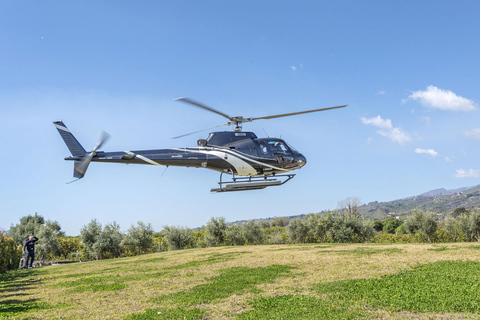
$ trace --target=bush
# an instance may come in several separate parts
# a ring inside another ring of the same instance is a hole
[[[393,234],[383,231],[382,231],[373,237],[372,241],[375,243],[420,243],[424,242],[422,237],[421,235],[407,234]]]
[[[367,220],[362,220],[358,218],[354,218],[347,215],[342,215],[335,211],[327,214],[327,230],[328,228],[327,236],[332,239],[333,242],[342,243],[347,243],[362,242],[367,241],[374,236],[374,232],[373,223]]]
[[[4,273],[5,271],[14,269],[18,268],[22,253],[22,250],[17,246],[15,242],[12,238],[8,238],[3,235],[3,232],[0,231],[0,273]]]
[[[433,242],[431,238],[437,229],[438,225],[436,217],[434,213],[421,211],[419,210],[414,210],[411,216],[406,220],[405,224],[405,228],[409,234],[414,234],[419,233],[425,236],[430,243]]]
[[[233,224],[229,226],[228,226],[226,230],[225,231],[225,243],[228,245],[244,245],[245,243],[245,239],[243,235],[243,231],[241,227],[237,224]]]
[[[136,226],[132,225],[125,236],[124,235],[123,245],[136,254],[148,253],[152,249],[154,241],[153,240],[153,235],[154,231],[150,223],[146,224],[139,221]]]
[[[225,232],[227,227],[226,225],[225,218],[223,217],[216,218],[212,217],[207,224],[205,229],[206,233],[206,241],[209,246],[218,246],[224,244],[225,240]]]
[[[296,219],[291,220],[286,229],[290,238],[291,242],[296,243],[305,243],[308,231],[305,221],[299,218],[294,218]]]
[[[402,225],[403,225],[403,222],[397,219],[393,218],[386,218],[382,223],[383,226],[382,231],[384,231],[390,233],[395,233],[396,229]]]
[[[243,224],[244,237],[245,239],[247,244],[256,244],[254,245],[262,244],[264,239],[264,234],[262,233],[262,229],[260,225],[260,223],[249,220],[249,221]]]
[[[324,218],[318,214],[307,214],[306,219],[307,235],[306,242],[311,243],[321,242],[324,243],[327,239],[328,223],[328,219]]]
[[[184,249],[188,248],[192,246],[193,235],[193,231],[189,228],[185,227],[175,227],[165,226],[162,232],[170,250],[175,250]]]

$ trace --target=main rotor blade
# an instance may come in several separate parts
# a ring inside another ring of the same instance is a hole
[[[193,105],[212,112],[222,116],[230,120],[231,118],[231,117],[219,111],[195,101],[188,98],[182,97],[181,98],[177,98],[173,100],[180,101]]]
[[[204,129],[197,131],[185,134],[171,138],[172,139],[176,139],[180,138],[197,133],[202,132],[208,130],[210,130],[227,125],[231,124],[230,123],[226,123],[221,125],[220,125],[210,128]]]
[[[269,119],[291,116],[296,115],[308,113],[323,111],[340,108],[343,108],[347,106],[348,105],[344,105],[342,106],[338,106],[325,108],[310,110],[297,112],[291,113],[282,114],[269,116],[252,118],[252,120]]]

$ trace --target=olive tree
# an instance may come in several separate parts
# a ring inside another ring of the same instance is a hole
[[[52,258],[60,254],[58,238],[64,235],[58,222],[49,220],[39,229],[38,236],[39,240],[36,245],[36,256],[40,262],[44,262],[48,258]]]
[[[190,247],[192,244],[193,237],[192,239],[193,232],[190,228],[184,227],[165,226],[162,232],[170,250],[175,250],[184,249]]]
[[[29,236],[34,235],[38,236],[40,229],[45,223],[44,217],[35,213],[34,217],[31,215],[25,216],[20,219],[20,223],[16,225],[11,227],[6,234],[7,237],[13,238],[15,242],[19,245],[23,245],[26,240],[27,240]]]
[[[205,229],[206,231],[206,241],[209,246],[217,246],[225,243],[225,235],[227,227],[224,217],[216,218],[212,217],[207,224]]]
[[[480,241],[480,212],[471,212],[467,211],[459,215],[457,219],[459,222],[460,228],[467,237],[467,240],[470,241],[474,240]]]
[[[229,226],[228,226],[225,231],[225,243],[228,245],[244,245],[245,243],[245,239],[243,235],[243,231],[241,227],[237,224],[233,224]]]
[[[139,221],[136,226],[132,225],[130,229],[128,229],[124,239],[123,244],[126,247],[132,252],[139,254],[145,253],[152,248],[154,242],[153,239],[153,235],[154,231],[150,223],[146,224]]]
[[[346,217],[348,217],[352,219],[356,219],[361,218],[361,214],[359,210],[359,206],[361,205],[361,201],[360,198],[356,197],[349,197],[344,200],[338,202],[337,207],[338,212],[342,215]]]
[[[244,237],[246,241],[247,244],[262,244],[264,239],[264,235],[261,228],[260,223],[256,222],[251,221],[253,220],[248,220],[247,222],[242,225],[244,233]]]
[[[312,214],[307,214],[305,221],[307,229],[307,237],[306,242],[325,242],[327,238],[328,224],[327,219],[318,214]]]
[[[405,228],[408,233],[412,234],[419,233],[424,235],[431,244],[431,237],[437,229],[438,225],[437,219],[434,213],[421,211],[422,210],[414,210],[410,216],[406,219],[405,224]]]
[[[121,256],[122,252],[122,241],[124,236],[120,230],[120,226],[116,222],[112,222],[112,223],[105,225],[101,233],[99,234],[95,243],[93,246],[95,251],[100,253],[101,256],[109,255],[115,257]]]
[[[99,247],[95,245],[102,231],[102,226],[96,219],[92,219],[90,223],[81,227],[80,234],[80,239],[82,243],[89,253],[94,256],[97,260],[101,260],[101,253],[102,252],[98,251]]]
[[[299,218],[294,218],[296,219],[291,220],[286,229],[290,238],[292,242],[297,243],[305,243],[306,238],[308,233],[308,230],[305,221]]]

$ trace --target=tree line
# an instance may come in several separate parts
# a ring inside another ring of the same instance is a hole
[[[418,210],[411,211],[404,221],[393,218],[376,221],[364,219],[355,205],[347,205],[339,209],[320,214],[308,214],[301,218],[288,219],[284,217],[279,217],[269,221],[250,220],[241,224],[227,223],[225,217],[213,217],[200,229],[176,226],[164,226],[162,231],[155,233],[150,223],[138,222],[130,227],[126,232],[122,232],[119,225],[115,222],[103,225],[95,219],[81,228],[79,236],[66,236],[58,222],[46,220],[40,215],[22,217],[19,224],[13,226],[5,233],[0,233],[0,272],[17,267],[21,257],[23,244],[30,235],[35,235],[40,239],[36,245],[36,260],[42,262],[49,260],[68,260],[73,261],[98,260],[172,250],[214,246],[225,246],[304,243],[359,243],[364,242],[387,243],[402,243],[480,241],[480,211],[471,211],[458,207],[445,221],[440,221],[435,213]]]

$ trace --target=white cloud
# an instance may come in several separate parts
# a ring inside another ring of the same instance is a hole
[[[420,118],[427,126],[431,126],[431,121],[430,117],[426,116],[427,117],[420,117]]]
[[[480,140],[480,128],[475,128],[470,130],[464,131],[464,135],[468,137],[470,137],[477,140]]]
[[[471,169],[467,170],[463,169],[458,169],[455,176],[457,178],[480,178],[480,170]]]
[[[291,68],[294,72],[295,71],[298,69],[294,66],[291,66]]]
[[[454,158],[452,157],[453,158],[447,157],[445,157],[445,161],[448,162],[454,162]]]
[[[433,157],[437,157],[439,156],[438,152],[437,152],[432,149],[426,149],[416,148],[414,152],[418,154],[425,154],[429,155]]]
[[[446,90],[440,89],[434,86],[430,85],[425,91],[421,91],[421,90],[413,92],[408,98],[414,100],[419,100],[422,105],[429,107],[443,110],[458,111],[472,111],[477,109],[475,105],[474,101],[465,98],[457,95],[450,90]],[[407,100],[401,100],[404,102]]]
[[[401,128],[394,128],[390,119],[382,119],[380,115],[373,118],[366,119],[368,118],[361,118],[362,122],[366,125],[371,125],[381,129],[377,131],[377,133],[390,139],[395,142],[397,142],[402,145],[407,142],[411,141],[411,139],[407,132],[403,131]]]
[[[370,124],[377,127],[385,129],[393,129],[393,126],[390,119],[385,119],[387,120],[382,119],[380,115],[379,116],[372,118],[369,119],[365,118],[362,117],[361,119],[364,124],[368,125]]]
[[[384,95],[387,93],[385,91],[381,90],[377,92],[377,95]]]

